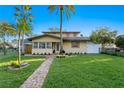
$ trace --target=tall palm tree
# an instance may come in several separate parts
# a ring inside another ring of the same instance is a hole
[[[31,33],[31,27],[32,29],[31,24],[32,20],[32,16],[29,11],[31,8],[31,7],[27,5],[25,6],[15,7],[15,15],[14,15],[16,19],[16,28],[18,32],[18,49],[19,47],[18,52],[18,62],[20,65],[21,59],[21,48],[20,46],[21,40],[20,41],[21,37],[22,35],[22,40],[24,44],[24,36],[24,35],[30,33]],[[25,45],[23,44],[22,44],[23,47]]]
[[[63,43],[62,30],[62,26],[63,14],[66,14],[66,17],[69,18],[70,17],[70,13],[74,13],[75,11],[75,9],[73,5],[50,5],[48,8],[50,12],[52,12],[56,10],[57,10],[56,14],[57,12],[57,15],[59,10],[60,14],[60,54],[63,54]]]
[[[27,5],[25,5],[23,6],[22,7],[23,12],[22,15],[23,13],[22,17],[24,21],[23,22],[23,28],[22,41],[22,54],[24,54],[24,36],[26,35],[27,36],[33,33],[30,31],[32,30],[32,26],[31,25],[32,21],[32,17],[31,10],[32,9],[31,6]]]
[[[0,38],[2,39],[3,43],[3,51],[5,56],[7,52],[6,49],[6,47],[5,46],[7,42],[6,41],[6,37],[11,36],[15,36],[16,34],[16,30],[14,26],[14,25],[11,24],[7,22],[1,22],[0,25]]]

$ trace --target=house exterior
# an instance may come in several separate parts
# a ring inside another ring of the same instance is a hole
[[[29,53],[34,54],[53,54],[53,50],[55,53],[59,53],[60,51],[60,33],[58,32],[43,32],[43,34],[41,35],[29,38],[27,39],[31,41],[31,44],[27,44],[29,45],[24,49],[29,51],[26,53],[31,54]],[[63,37],[63,48],[66,54],[67,53],[99,53],[99,45],[92,43],[90,39],[87,37],[83,37],[79,36],[80,32],[64,32],[62,33]]]

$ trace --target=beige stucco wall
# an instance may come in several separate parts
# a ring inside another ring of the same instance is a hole
[[[53,52],[53,50],[51,49],[33,49],[32,47],[32,55],[33,53],[37,54],[37,53],[41,54],[42,53],[43,54],[45,53],[50,54],[48,53],[52,54]]]
[[[87,52],[87,42],[85,41],[80,41],[80,47],[78,48],[72,48],[71,43],[71,41],[64,41],[63,43],[63,47],[66,53],[82,53]],[[32,40],[32,44],[34,42],[60,42],[60,39],[55,38],[47,36],[46,36],[44,37],[43,37]],[[38,49],[40,48],[34,49],[32,46],[32,54],[35,53],[35,54],[40,53],[38,54],[44,53],[42,54],[47,53],[48,55],[48,53],[52,54],[53,53],[53,49]]]
[[[60,39],[47,36],[46,36],[44,37],[43,37],[35,39],[32,40],[32,43],[35,42],[60,42]],[[39,54],[43,53],[44,54],[45,53],[50,54],[48,53],[52,54],[53,53],[53,49],[38,49],[40,48],[34,49],[32,46],[32,54],[35,53],[35,54],[39,53]],[[33,45],[34,44],[32,44],[32,45]]]
[[[60,39],[47,36],[39,38],[36,39],[33,39],[32,42],[60,42]]]
[[[66,53],[83,53],[87,51],[87,42],[85,41],[81,41],[79,42],[80,46],[79,48],[72,48],[71,43],[71,41],[67,41],[63,43],[63,47]]]

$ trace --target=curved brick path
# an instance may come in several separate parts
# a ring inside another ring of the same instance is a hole
[[[54,58],[54,55],[52,55],[48,56],[48,59],[44,62],[43,62],[39,68],[25,81],[20,87],[21,88],[41,88],[43,84],[45,77],[46,77],[49,70],[50,65],[51,65]]]

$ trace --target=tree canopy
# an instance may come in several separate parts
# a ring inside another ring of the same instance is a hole
[[[117,35],[117,31],[112,31],[108,28],[107,27],[103,27],[101,28],[100,28],[95,31],[93,31],[90,37],[93,42],[95,43],[102,44],[102,46],[106,44],[115,43],[116,35]]]
[[[115,43],[117,47],[124,48],[124,35],[119,35],[116,39],[116,43]]]

